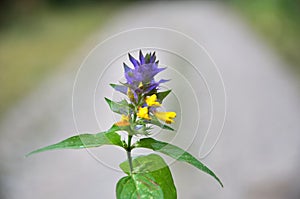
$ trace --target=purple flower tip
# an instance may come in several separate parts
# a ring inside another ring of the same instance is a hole
[[[149,92],[155,89],[159,86],[159,84],[164,82],[166,81],[160,81],[156,82],[153,77],[166,68],[158,68],[158,61],[156,61],[156,57],[155,52],[151,53],[148,53],[144,56],[141,50],[139,52],[139,61],[136,59],[130,54],[128,54],[130,62],[133,64],[134,68],[129,68],[124,62],[124,67],[125,77],[127,81],[126,85],[131,89],[134,93]]]

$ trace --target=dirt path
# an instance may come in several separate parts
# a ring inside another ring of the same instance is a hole
[[[102,30],[96,40],[100,41],[114,33],[128,29],[149,26],[156,26],[175,29],[191,36],[206,47],[219,67],[225,82],[228,100],[227,106],[228,110],[225,127],[220,141],[212,153],[203,161],[216,171],[225,184],[225,188],[221,189],[211,178],[189,166],[178,164],[172,166],[180,198],[245,199],[299,199],[300,182],[298,178],[300,165],[300,103],[298,83],[286,69],[285,64],[242,22],[228,9],[222,5],[211,3],[178,3],[170,4],[156,3],[151,5],[136,5],[125,10],[113,19],[109,26]],[[24,154],[33,149],[72,136],[76,131],[73,120],[71,101],[73,84],[79,62],[73,67],[59,73],[42,84],[39,89],[11,110],[0,125],[1,184],[0,197],[12,199],[39,199],[86,198],[91,199],[114,198],[114,185],[122,174],[100,164],[85,151],[72,151],[50,152],[24,159]],[[80,130],[95,132],[99,130],[96,122],[85,117],[91,114],[90,107],[84,105],[94,103],[87,100],[82,106],[78,106],[82,114]],[[120,157],[125,158],[125,154],[116,148],[105,148],[101,152],[95,149],[93,152],[116,167]],[[190,148],[191,153],[198,155],[201,135]],[[81,78],[89,79],[98,74],[90,74]],[[186,54],[197,56],[196,52],[191,51]],[[157,38],[157,41],[166,41],[168,38]],[[132,41],[121,44],[130,46]],[[190,47],[180,44],[188,51]],[[90,88],[88,83],[84,88]],[[106,109],[98,111],[105,113]],[[99,67],[95,62],[95,68]]]

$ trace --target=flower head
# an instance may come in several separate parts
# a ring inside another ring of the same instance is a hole
[[[122,126],[129,126],[130,124],[129,120],[129,116],[123,115],[122,114],[121,118],[122,119],[118,122],[114,124],[121,127]]]
[[[148,106],[161,106],[161,104],[157,101],[157,97],[156,94],[152,94],[154,95],[148,96],[146,97],[145,101]]]
[[[129,66],[124,63],[124,67],[125,77],[127,81],[125,85],[129,87],[131,89],[135,96],[141,93],[147,93],[153,90],[157,89],[160,83],[164,83],[168,80],[161,80],[157,82],[154,80],[154,76],[165,69],[166,68],[158,68],[158,61],[156,61],[155,51],[154,53],[149,53],[144,56],[140,50],[139,55],[139,61],[129,54],[129,58],[134,67],[135,68],[130,68]]]
[[[151,119],[149,116],[148,111],[148,107],[147,106],[145,107],[139,107],[137,114],[138,117],[149,120]]]
[[[166,122],[167,124],[174,123],[174,120],[172,120],[176,117],[176,113],[174,112],[155,112],[154,115],[159,119]]]
[[[131,67],[124,63],[124,67],[126,82],[120,85],[114,84],[110,84],[114,89],[126,95],[130,101],[129,103],[124,103],[123,101],[114,103],[109,103],[114,112],[127,115],[130,117],[122,116],[121,121],[117,122],[116,125],[121,126],[129,126],[129,132],[135,134],[143,134],[153,125],[160,125],[161,124],[158,119],[163,121],[168,124],[173,123],[176,116],[176,112],[158,112],[157,110],[162,104],[163,100],[171,91],[167,91],[159,92],[159,85],[169,80],[162,79],[156,82],[155,76],[166,68],[158,68],[158,62],[156,59],[155,52],[151,53],[148,53],[144,56],[141,50],[139,53],[139,59],[134,58],[133,56],[129,54],[129,59],[133,66]],[[168,129],[172,129],[171,127],[167,128],[165,124],[163,127]],[[128,111],[124,112],[124,108]]]

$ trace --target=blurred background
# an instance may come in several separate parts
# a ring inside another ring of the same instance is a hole
[[[51,152],[24,159],[26,153],[38,147],[54,143],[76,133],[72,112],[72,89],[78,68],[90,50],[106,38],[121,31],[148,26],[156,26],[178,30],[192,37],[205,47],[218,66],[224,80],[227,97],[227,112],[226,123],[219,143],[209,155],[201,160],[214,170],[223,181],[225,186],[222,190],[211,178],[186,165],[178,164],[171,165],[180,198],[195,198],[296,199],[300,198],[300,98],[299,94],[300,64],[300,0],[241,0],[207,1],[117,1],[110,2],[93,0],[84,1],[78,0],[24,0],[0,1],[0,172],[0,199],[35,198],[114,198],[115,183],[123,175],[98,163],[85,151],[75,151]],[[193,154],[198,155],[201,136],[193,142],[189,149]],[[117,50],[113,46],[106,49],[108,53],[114,54]],[[86,129],[86,131],[98,132],[97,125]],[[189,46],[179,44],[189,55]],[[113,148],[112,154],[120,152]],[[127,41],[128,45],[135,41]],[[98,66],[104,70],[103,65]]]

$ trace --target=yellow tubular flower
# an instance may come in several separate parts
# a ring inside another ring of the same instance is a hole
[[[139,107],[138,111],[137,116],[144,119],[150,120],[150,118],[148,114],[148,107]]]
[[[166,122],[168,124],[174,123],[174,120],[172,120],[176,117],[176,113],[174,112],[155,112],[154,115],[159,119]]]
[[[150,106],[160,106],[161,105],[158,101],[157,103],[157,98],[156,94],[151,95],[153,96],[147,96],[145,102],[146,100],[147,105]]]
[[[143,84],[144,83],[140,82],[138,87],[141,88],[143,88]]]
[[[122,114],[121,119],[119,122],[115,123],[115,125],[120,126],[129,126],[130,125],[129,120],[129,116],[123,115]]]
[[[131,101],[134,101],[134,95],[130,88],[128,88],[127,93],[127,95]]]

